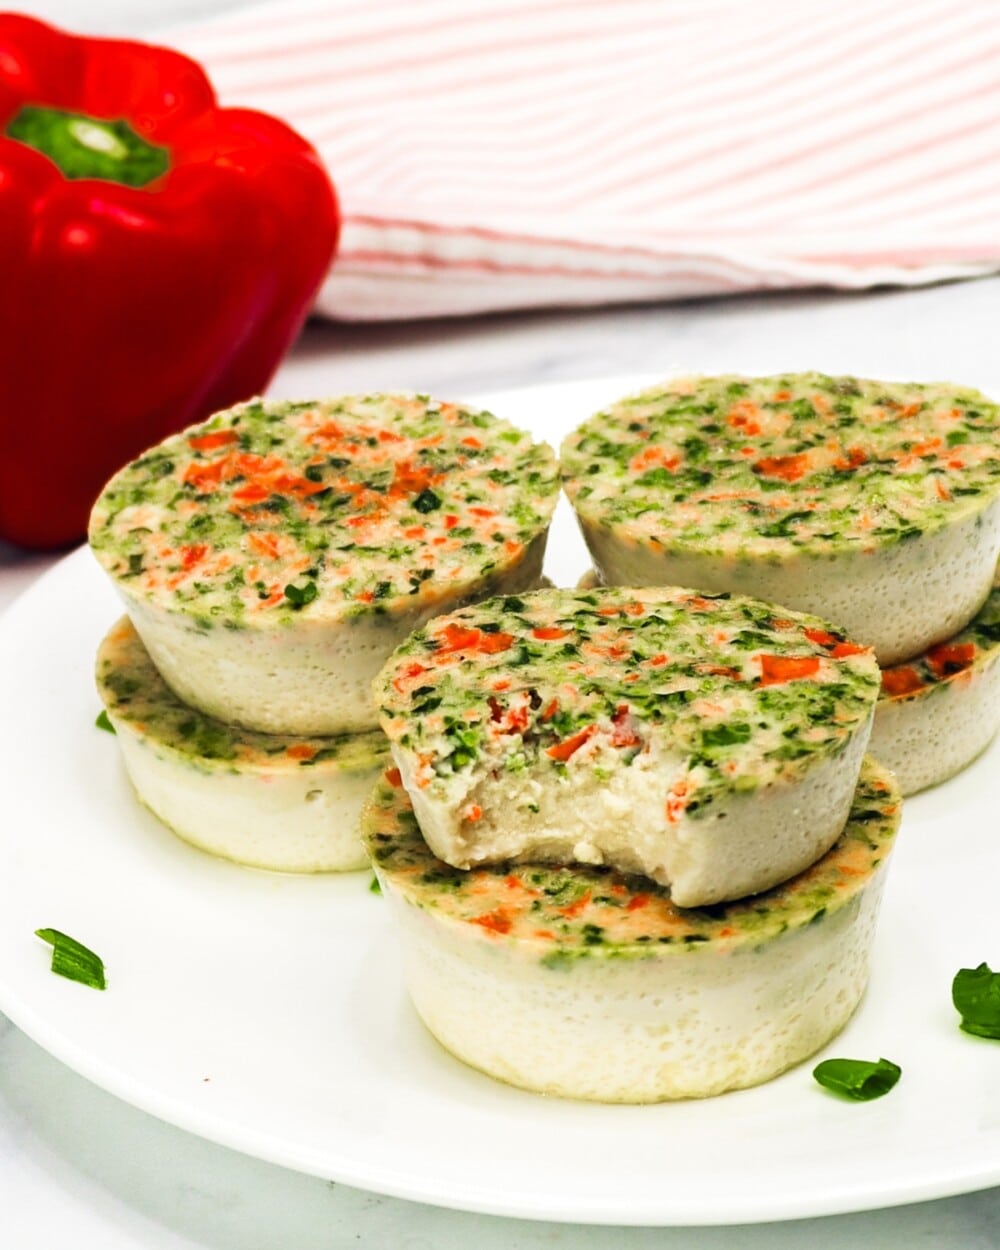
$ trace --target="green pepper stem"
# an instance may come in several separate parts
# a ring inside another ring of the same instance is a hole
[[[147,143],[125,120],[106,120],[43,106],[25,105],[15,115],[3,131],[6,136],[33,148],[51,159],[67,179],[94,178],[136,188],[142,188],[168,170],[170,162],[168,148]]]

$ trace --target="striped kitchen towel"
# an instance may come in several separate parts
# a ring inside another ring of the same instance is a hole
[[[204,62],[225,103],[257,107],[284,117],[317,145],[340,190],[345,220],[340,256],[318,299],[317,311],[350,320],[424,317],[516,308],[668,299],[778,288],[912,285],[1000,270],[1000,2],[994,0],[495,0],[281,0],[169,34],[172,43]]]

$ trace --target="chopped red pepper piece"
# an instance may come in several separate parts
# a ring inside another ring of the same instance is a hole
[[[803,453],[792,455],[762,458],[753,465],[753,469],[762,476],[778,478],[787,481],[796,481],[802,478],[808,470],[809,464],[808,454]]]
[[[35,549],[62,546],[83,535],[92,502],[114,471],[165,436],[263,390],[300,327],[331,261],[340,226],[334,191],[314,149],[280,120],[246,109],[219,109],[209,80],[195,62],[172,50],[131,41],[75,37],[25,15],[0,14],[0,389],[4,449],[0,462],[0,536]]]
[[[400,461],[395,464],[393,481],[389,493],[396,498],[408,495],[419,495],[441,476],[434,474],[428,466],[416,465],[406,461]]]
[[[866,652],[869,648],[848,641],[836,639],[836,636],[824,630],[806,628],[803,633],[813,642],[828,649],[833,658],[843,658]]]
[[[271,497],[272,493],[270,489],[258,482],[251,482],[232,491],[232,498],[242,504],[252,505],[260,503]]]
[[[316,755],[318,749],[306,743],[296,743],[288,748],[287,754],[290,758],[298,760],[312,760]]]
[[[834,463],[834,467],[838,470],[843,472],[853,470],[866,462],[868,457],[866,452],[861,447],[852,447],[847,450],[847,454],[838,458]]]
[[[478,649],[484,654],[497,654],[510,648],[514,641],[513,635],[498,631],[491,633],[485,633]]]
[[[889,697],[900,697],[914,693],[924,688],[925,684],[916,669],[911,666],[900,666],[883,671],[881,681],[882,690]]]
[[[846,641],[835,644],[831,652],[831,657],[839,659],[866,652],[870,649],[862,645]]]
[[[514,643],[514,636],[500,631],[488,632],[475,628],[462,627],[450,621],[437,637],[438,645],[436,656],[449,654],[460,651],[469,651],[482,654],[496,654],[508,649]]]
[[[501,934],[508,934],[512,926],[512,917],[505,908],[498,908],[493,911],[471,919],[470,923],[476,924],[489,931]]]
[[[480,629],[463,627],[450,622],[438,637],[438,648],[436,655],[460,650],[474,650],[482,636]]]
[[[976,648],[973,642],[959,644],[947,643],[938,644],[928,649],[926,656],[927,663],[937,677],[942,678],[953,675],[969,667],[974,661]]]
[[[557,913],[567,918],[574,918],[583,912],[591,901],[591,892],[588,891],[579,897],[576,901],[565,906],[556,908]]]
[[[190,446],[196,450],[211,450],[237,442],[239,437],[238,433],[234,430],[222,430],[190,437],[188,441]]]
[[[428,670],[425,666],[415,661],[410,661],[393,680],[393,686],[401,692],[407,682],[421,675]]]
[[[557,714],[559,707],[558,700],[553,698],[549,703],[542,711],[539,717],[540,721],[545,722],[550,720]]]
[[[760,686],[785,683],[789,681],[813,676],[819,671],[820,659],[814,656],[792,657],[761,654],[757,657],[761,665],[761,673]]]
[[[208,553],[208,547],[205,543],[182,547],[180,551],[182,564],[185,569],[191,569],[200,563]]]
[[[590,725],[569,738],[555,744],[547,749],[546,753],[549,757],[558,761],[566,761],[582,746],[583,746],[596,731],[596,725]]]
[[[727,416],[727,423],[734,428],[739,429],[748,437],[755,437],[761,433],[762,427],[759,420],[762,414],[758,405],[750,400],[744,400],[735,404]]]

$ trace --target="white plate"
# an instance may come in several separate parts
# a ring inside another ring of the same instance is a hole
[[[97,643],[120,609],[86,550],[57,565],[0,620],[0,757],[5,762],[0,840],[0,1007],[30,1036],[82,1075],[165,1120],[253,1155],[351,1185],[442,1205],[515,1216],[616,1224],[711,1224],[797,1217],[864,1209],[966,1191],[1000,1182],[1000,1045],[962,1035],[949,999],[953,972],[984,960],[1000,967],[997,881],[1000,877],[1000,748],[995,747],[959,779],[909,803],[890,877],[869,992],[858,1015],[826,1054],[892,1059],[903,1066],[903,1080],[887,1098],[868,1104],[844,1104],[818,1089],[806,1064],[763,1087],[703,1102],[637,1107],[598,1106],[543,1098],[502,1086],[452,1060],[423,1030],[404,996],[394,938],[366,873],[324,878],[283,877],[218,862],[174,838],[133,801],[112,738],[92,726],[99,707],[90,672]],[[491,396],[493,407],[554,441],[579,418],[626,387],[620,381]],[[49,949],[32,935],[42,925],[62,929],[94,948],[107,962],[108,990],[102,994],[50,974]],[[551,572],[566,583],[585,567],[582,548],[564,511],[553,534]]]

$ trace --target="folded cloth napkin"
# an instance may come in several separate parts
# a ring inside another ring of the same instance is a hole
[[[426,317],[516,308],[657,300],[777,288],[912,285],[1000,270],[1000,14],[993,0],[569,0],[281,0],[171,33],[171,41],[204,63],[225,103],[257,107],[284,117],[317,145],[340,190],[345,217],[341,253],[316,303],[318,312],[350,320]]]

